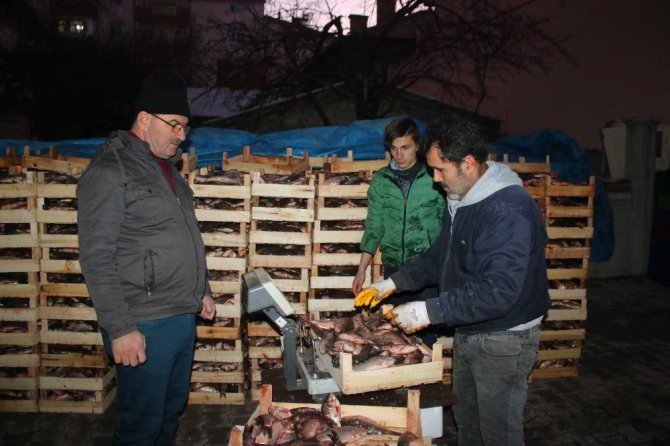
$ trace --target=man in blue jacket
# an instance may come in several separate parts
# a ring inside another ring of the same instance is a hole
[[[174,443],[179,416],[187,403],[195,340],[195,314],[210,320],[215,316],[215,305],[210,295],[204,245],[195,216],[192,190],[173,165],[180,157],[178,147],[186,138],[190,113],[184,80],[173,71],[158,71],[145,79],[135,104],[135,119],[130,131],[115,131],[101,147],[80,179],[77,186],[79,239],[81,267],[101,326],[105,348],[116,364],[119,415],[114,434],[114,445],[170,445]]]
[[[524,190],[520,178],[503,163],[487,162],[482,131],[473,123],[450,116],[433,123],[427,128],[422,149],[433,172],[433,179],[442,186],[448,197],[447,209],[441,234],[428,250],[385,280],[376,283],[356,297],[356,305],[376,305],[397,290],[415,290],[437,282],[440,295],[424,302],[413,302],[394,307],[387,315],[408,334],[432,324],[447,324],[455,328],[453,355],[453,389],[459,400],[453,407],[460,445],[523,445],[523,411],[527,396],[527,378],[536,360],[539,343],[539,325],[550,304],[544,251],[547,238],[545,224],[537,204]]]

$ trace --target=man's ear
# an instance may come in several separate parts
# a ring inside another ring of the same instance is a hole
[[[478,162],[476,160],[474,156],[469,154],[464,157],[461,162],[462,166],[464,166],[467,172],[470,172],[477,171],[478,166]]]
[[[139,126],[142,130],[146,130],[148,127],[150,122],[151,116],[150,114],[144,111],[140,111],[138,114],[136,119]]]

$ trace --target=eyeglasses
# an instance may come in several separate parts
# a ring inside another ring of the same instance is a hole
[[[183,130],[186,135],[190,130],[192,128],[188,125],[184,125],[180,123],[173,120],[174,121],[167,121],[164,119],[152,113],[151,115],[156,118],[168,125],[172,128],[172,132],[173,134],[177,134],[181,132]]]

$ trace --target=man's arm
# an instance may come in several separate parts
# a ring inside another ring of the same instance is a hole
[[[125,208],[124,201],[124,188],[120,180],[116,164],[113,160],[109,165],[91,165],[80,179],[77,188],[78,212],[78,227],[81,268],[101,326],[109,335],[112,340],[129,334],[137,329],[123,295],[118,274],[116,258],[117,243],[120,233]]]

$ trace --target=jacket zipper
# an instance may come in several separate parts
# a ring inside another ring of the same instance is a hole
[[[183,218],[192,240],[192,246],[194,251],[194,255],[196,266],[196,283],[192,294],[199,306],[200,304],[196,296],[196,290],[198,289],[200,278],[200,265],[198,261],[197,242],[194,236],[194,232],[189,223],[183,208],[181,205],[181,201],[178,195],[175,193],[182,215]],[[178,186],[175,182],[175,190]]]
[[[195,256],[196,270],[196,283],[192,294],[199,306],[200,304],[196,296],[196,291],[198,287],[200,279],[200,266],[198,262],[198,255],[196,245],[196,241],[194,237],[193,230],[189,224],[183,209],[181,205],[181,201],[178,195],[177,188],[177,182],[184,179],[177,179],[175,182],[175,190],[173,194],[176,199],[183,218],[192,240],[192,244]],[[164,176],[162,170],[158,166],[152,158],[151,163],[162,179]],[[172,189],[170,188],[169,184],[164,184],[164,187],[167,187],[169,193],[172,193]],[[148,289],[148,294],[150,297],[150,289]],[[166,178],[164,183],[168,182]],[[152,156],[146,155],[150,158]]]
[[[408,191],[406,199],[402,193],[402,189],[395,179],[392,182],[399,188],[404,200],[403,211],[403,219],[401,235],[401,265],[405,263],[406,261],[405,235],[406,229],[407,205],[412,188],[420,174],[419,172],[410,185]]]

